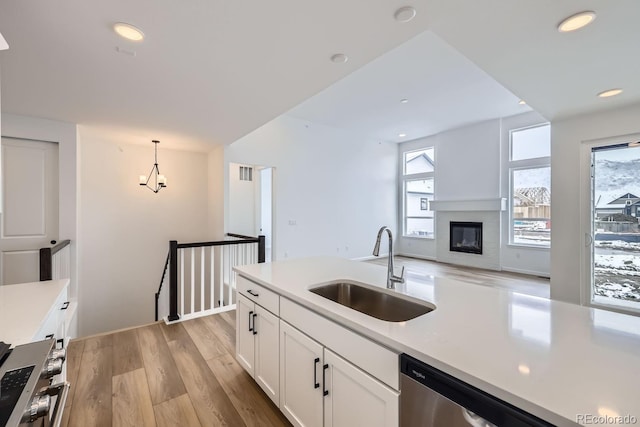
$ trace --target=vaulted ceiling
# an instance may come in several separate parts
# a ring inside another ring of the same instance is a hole
[[[285,0],[258,2],[222,0],[193,0],[185,3],[166,0],[125,1],[63,0],[55,2],[0,0],[0,31],[11,48],[0,52],[1,111],[78,123],[132,142],[146,142],[155,138],[174,146],[199,147],[230,143],[294,107],[291,114],[311,120],[362,131],[385,140],[398,141],[397,132],[406,132],[411,139],[482,119],[513,114],[528,108],[517,105],[519,98],[550,119],[640,102],[640,58],[636,53],[640,35],[635,20],[640,14],[640,1],[563,0],[512,1],[425,0],[412,4],[418,12],[414,20],[403,24],[393,19],[394,11],[406,3],[398,0],[364,0],[308,2]],[[587,8],[598,12],[594,24],[573,33],[560,34],[555,27],[563,18]],[[145,32],[144,42],[125,41],[113,32],[112,24],[119,21],[135,24]],[[599,99],[595,93],[614,87],[625,89],[617,98]],[[335,53],[346,53],[350,59],[345,63],[332,63],[329,58]],[[410,101],[400,106],[403,97]]]

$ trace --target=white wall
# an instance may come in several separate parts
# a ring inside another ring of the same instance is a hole
[[[167,187],[156,194],[138,184],[138,176],[149,172],[153,162],[153,144],[143,145],[117,144],[92,138],[84,138],[82,125],[80,131],[81,160],[80,177],[82,183],[80,195],[81,222],[79,232],[82,249],[80,260],[80,334],[85,335],[148,323],[154,321],[154,296],[159,284],[168,250],[168,241],[174,239],[181,242],[202,241],[209,235],[207,215],[209,211],[207,179],[209,175],[209,154],[164,149],[160,143],[158,154],[159,168],[167,178]]]
[[[208,157],[208,186],[209,190],[208,197],[208,211],[207,215],[208,221],[208,228],[209,236],[207,240],[222,240],[224,236],[224,177],[224,148],[219,146],[210,151]]]
[[[438,134],[438,144],[436,148],[436,200],[468,200],[491,199],[500,197],[500,120],[491,120]]]
[[[588,296],[586,291],[590,280],[583,267],[582,262],[585,256],[584,241],[584,233],[588,231],[587,222],[583,219],[581,227],[580,214],[588,208],[589,199],[588,185],[583,185],[585,173],[581,174],[581,166],[580,155],[583,141],[621,137],[640,132],[640,105],[634,105],[602,113],[589,114],[563,120],[553,121],[551,127],[551,137],[552,147],[551,156],[552,166],[551,170],[552,192],[551,212],[552,220],[551,277],[551,298],[574,303],[587,303]]]
[[[546,277],[550,276],[550,249],[546,248],[532,248],[521,246],[509,245],[509,211],[502,212],[502,237],[503,245],[501,253],[501,263],[502,269],[509,271]],[[501,151],[503,169],[502,178],[502,197],[509,199],[509,172],[508,168],[509,156],[509,146],[510,142],[509,131],[513,129],[517,129],[548,122],[536,112],[530,112],[506,118],[502,120],[502,153]],[[555,190],[552,185],[552,195]]]
[[[70,239],[72,243],[70,248],[71,260],[70,299],[76,300],[78,296],[78,268],[77,257],[81,249],[81,245],[77,238],[78,198],[78,154],[77,131],[75,124],[24,116],[8,114],[2,114],[2,135],[8,137],[31,139],[58,143],[59,168],[59,240]]]
[[[275,260],[316,255],[333,255],[351,258],[371,256],[378,228],[385,224],[395,229],[397,202],[396,182],[397,172],[397,149],[395,144],[378,142],[352,133],[286,116],[281,116],[227,147],[225,151],[225,164],[232,162],[275,167],[273,180],[275,225],[274,230]],[[229,224],[228,210],[225,214],[225,224]],[[227,184],[225,202],[229,197]]]

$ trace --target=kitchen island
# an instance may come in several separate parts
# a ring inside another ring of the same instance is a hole
[[[592,417],[634,417],[640,419],[640,332],[640,318],[516,293],[488,287],[470,285],[445,278],[434,277],[429,283],[411,281],[397,285],[395,292],[430,302],[436,306],[435,311],[404,322],[389,322],[380,320],[338,304],[308,291],[312,287],[338,280],[353,281],[384,288],[386,283],[386,270],[382,266],[330,257],[319,257],[236,267],[239,275],[279,295],[282,301],[291,301],[396,353],[405,353],[545,420],[559,426],[587,425]]]

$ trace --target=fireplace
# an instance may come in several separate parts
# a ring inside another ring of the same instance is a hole
[[[450,224],[450,251],[477,254],[482,254],[482,245],[483,241],[482,236],[482,222],[452,222]]]

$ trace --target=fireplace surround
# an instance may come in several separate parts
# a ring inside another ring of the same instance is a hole
[[[474,254],[482,254],[483,239],[482,236],[483,222],[466,222],[450,221],[450,237],[449,241],[450,245],[450,251],[455,252],[460,252]]]

